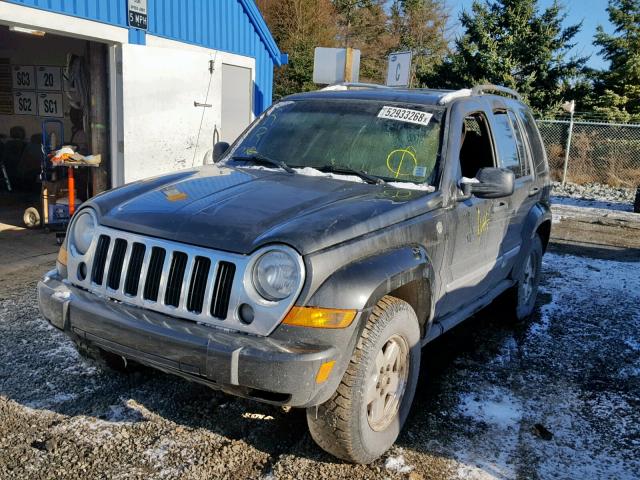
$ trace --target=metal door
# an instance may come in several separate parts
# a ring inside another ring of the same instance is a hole
[[[231,143],[241,134],[251,121],[252,117],[252,82],[250,69],[227,64],[222,64],[222,101],[221,116],[222,120],[221,139],[227,142]]]

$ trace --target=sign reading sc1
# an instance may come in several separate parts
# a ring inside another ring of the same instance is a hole
[[[148,25],[147,0],[128,0],[128,22],[129,26],[147,31]]]
[[[389,55],[387,76],[386,83],[387,86],[400,87],[405,87],[409,86],[411,69],[412,54],[409,50],[404,52],[394,52]]]

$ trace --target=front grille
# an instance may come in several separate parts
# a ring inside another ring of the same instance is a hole
[[[268,249],[289,247],[264,247],[246,255],[216,250],[114,229],[103,225],[98,225],[95,239],[86,254],[80,254],[73,247],[69,250],[67,271],[69,280],[72,284],[102,297],[124,304],[140,307],[137,311],[130,310],[126,313],[143,321],[153,312],[251,334],[269,335],[282,320],[297,298],[304,280],[304,265],[300,265],[303,276],[298,292],[282,302],[264,302],[258,299],[251,281],[251,272],[256,258]],[[252,305],[255,314],[253,322],[246,323],[241,320],[238,311],[245,304]],[[86,269],[89,274],[85,276],[79,273]]]
[[[152,303],[162,307],[180,308],[183,303],[186,311],[202,315],[206,299],[210,307],[208,313],[213,317],[220,320],[226,320],[236,267],[233,263],[226,261],[218,261],[215,277],[212,276],[212,259],[199,255],[189,255],[186,251],[175,250],[171,251],[159,246],[148,247],[142,243],[121,238],[112,238],[101,234],[95,248],[91,279],[92,285],[99,286],[106,285],[106,294],[122,294],[128,297],[140,297],[145,301],[147,306]],[[210,293],[205,299],[209,287]]]
[[[210,311],[211,315],[217,318],[225,319],[228,307],[231,288],[235,271],[235,265],[229,262],[223,262],[225,261],[219,263],[218,275],[217,273],[214,289],[214,294],[212,299]]]

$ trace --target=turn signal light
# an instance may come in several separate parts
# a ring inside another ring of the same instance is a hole
[[[335,360],[331,360],[322,364],[319,369],[316,376],[316,383],[320,384],[324,382],[328,379],[331,372],[335,364]]]
[[[294,306],[289,312],[283,321],[284,324],[297,326],[301,326],[315,328],[331,328],[335,329],[348,327],[355,318],[357,311],[355,310],[336,309],[313,307],[298,307]]]

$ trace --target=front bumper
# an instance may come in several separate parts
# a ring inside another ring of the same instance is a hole
[[[106,299],[67,284],[52,272],[38,284],[39,306],[44,317],[54,326],[62,330],[77,343],[99,348],[164,371],[237,395],[269,403],[305,407],[325,402],[335,391],[346,368],[358,334],[359,317],[346,330],[330,331],[281,325],[269,337],[258,337],[199,324]],[[318,370],[323,363],[332,360],[336,362],[329,379],[319,385],[315,380]]]

